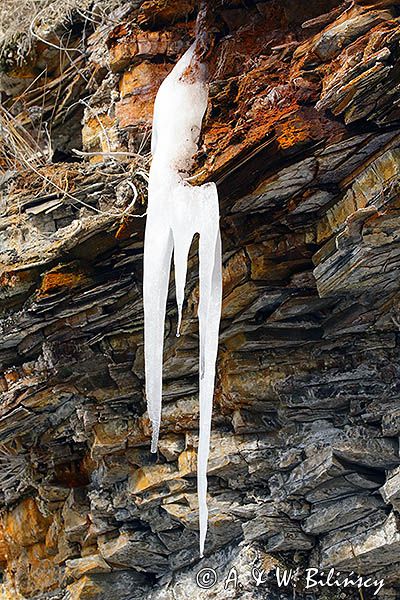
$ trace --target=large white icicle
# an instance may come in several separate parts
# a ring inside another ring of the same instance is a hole
[[[199,234],[199,263],[200,297],[198,314],[199,322],[200,352],[199,368],[200,378],[200,424],[198,458],[198,483],[200,538],[200,553],[203,557],[208,518],[207,501],[207,466],[209,450],[211,422],[222,293],[221,243],[219,225],[219,206],[216,185],[211,183],[195,187],[185,181],[196,152],[203,118],[207,107],[208,93],[204,65],[198,62],[193,44],[162,83],[155,100],[152,140],[152,162],[149,181],[149,194],[144,253],[145,370],[148,412],[152,425],[152,438],[151,451],[156,453],[161,419],[163,344],[166,306],[172,254],[174,258],[177,303],[178,307],[178,336],[180,328],[189,249],[194,235]]]

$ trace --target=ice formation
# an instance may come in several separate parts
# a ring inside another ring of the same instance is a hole
[[[152,142],[152,162],[149,181],[149,195],[144,252],[145,369],[148,412],[152,425],[152,438],[151,451],[156,453],[161,419],[163,345],[166,307],[172,255],[174,255],[176,294],[178,309],[178,336],[180,329],[189,250],[194,234],[199,233],[199,278],[200,296],[198,312],[200,345],[199,378],[200,423],[197,476],[198,486],[200,537],[200,555],[203,556],[208,519],[207,498],[207,466],[209,450],[211,421],[222,291],[221,240],[220,236],[218,195],[215,184],[209,183],[195,187],[186,181],[196,151],[208,97],[208,86],[206,82],[206,67],[197,59],[194,43],[178,62],[159,88],[154,107]]]

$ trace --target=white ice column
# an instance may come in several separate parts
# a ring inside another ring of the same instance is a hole
[[[209,452],[210,434],[222,292],[221,240],[220,236],[218,195],[215,184],[210,183],[200,186],[192,186],[184,180],[192,164],[208,99],[208,88],[205,78],[205,67],[196,61],[194,44],[184,55],[161,85],[155,103],[153,123],[152,146],[153,159],[150,172],[148,213],[146,226],[144,256],[145,369],[148,412],[152,425],[152,452],[156,452],[161,418],[163,348],[166,306],[172,254],[174,258],[178,320],[177,332],[179,336],[190,245],[195,234],[199,233],[199,278],[200,296],[198,313],[200,346],[199,353],[200,422],[198,460],[198,481],[200,540],[200,554],[203,555],[208,520],[207,499],[207,465]]]

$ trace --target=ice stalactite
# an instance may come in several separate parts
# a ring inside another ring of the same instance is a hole
[[[203,118],[207,107],[208,93],[205,65],[197,58],[194,43],[178,62],[159,88],[154,107],[152,142],[152,162],[149,181],[149,196],[144,253],[145,371],[148,412],[152,425],[152,438],[151,451],[156,453],[161,419],[163,345],[166,307],[172,255],[174,259],[176,291],[178,310],[178,336],[181,323],[188,255],[193,236],[199,233],[199,280],[200,296],[198,312],[200,347],[199,376],[200,422],[198,458],[198,487],[200,534],[200,554],[203,556],[208,519],[207,498],[207,466],[209,450],[211,422],[222,292],[221,240],[219,226],[219,206],[216,185],[211,183],[193,187],[186,180],[196,152]]]

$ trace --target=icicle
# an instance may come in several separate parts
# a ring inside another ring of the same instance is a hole
[[[145,369],[148,412],[152,425],[152,438],[151,451],[156,453],[161,419],[162,389],[162,367],[165,314],[172,254],[174,258],[178,320],[177,336],[180,332],[189,249],[194,235],[200,234],[199,248],[200,296],[198,316],[199,320],[200,354],[199,366],[200,376],[200,425],[198,459],[198,482],[200,541],[200,553],[203,557],[208,518],[207,501],[207,465],[209,452],[210,434],[222,292],[221,243],[219,227],[219,207],[216,185],[211,183],[196,187],[188,184],[184,179],[192,164],[208,99],[208,89],[205,79],[205,67],[196,60],[194,43],[176,65],[160,87],[155,101],[152,140],[152,162],[149,181],[149,199],[144,252]]]

